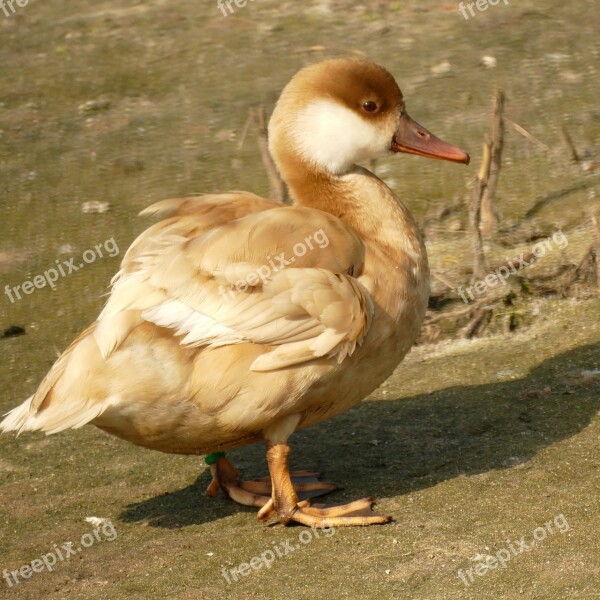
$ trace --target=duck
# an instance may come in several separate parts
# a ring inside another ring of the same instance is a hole
[[[402,92],[389,70],[366,60],[335,58],[301,68],[282,90],[268,124],[269,152],[293,199],[288,205],[247,192],[238,191],[162,200],[140,213],[159,219],[131,243],[113,280],[110,295],[98,318],[71,343],[28,399],[5,415],[0,427],[1,432],[43,431],[48,435],[89,424],[136,445],[168,453],[205,456],[212,477],[206,493],[213,498],[220,492],[237,503],[258,508],[258,520],[317,527],[362,526],[387,523],[393,518],[376,513],[374,497],[337,505],[317,504],[312,500],[337,488],[313,471],[289,472],[290,436],[296,431],[332,418],[363,400],[392,374],[417,339],[428,304],[429,274],[426,248],[416,223],[405,204],[381,179],[362,165],[391,154],[404,153],[468,164],[468,153],[436,137],[407,114]],[[256,442],[264,442],[269,475],[258,481],[244,481],[227,456],[227,451]]]

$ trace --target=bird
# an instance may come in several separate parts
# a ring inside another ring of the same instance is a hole
[[[408,115],[401,90],[389,70],[368,60],[333,58],[304,67],[294,75],[279,96],[268,124],[269,152],[289,190],[292,202],[288,205],[247,192],[236,191],[162,200],[140,213],[160,219],[139,235],[126,251],[101,314],[59,357],[32,396],[4,416],[1,432],[44,431],[47,435],[90,424],[139,446],[169,453],[205,456],[212,478],[206,493],[215,498],[220,490],[237,503],[258,508],[258,520],[317,527],[360,526],[388,523],[393,518],[376,513],[374,497],[336,505],[313,503],[314,498],[337,489],[334,484],[321,481],[319,472],[289,470],[290,438],[293,432],[329,419],[359,403],[390,376],[416,341],[428,304],[429,272],[425,246],[414,218],[399,197],[377,176],[362,165],[390,154],[405,153],[469,164],[469,154],[437,138]],[[244,481],[228,457],[226,451],[257,442],[264,442],[269,475],[257,481]]]

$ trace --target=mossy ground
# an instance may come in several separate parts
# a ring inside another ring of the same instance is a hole
[[[599,418],[600,302],[594,297],[584,300],[539,299],[526,306],[528,327],[509,335],[416,348],[388,382],[363,404],[335,419],[293,436],[293,467],[318,469],[345,489],[330,496],[336,502],[376,494],[380,510],[397,518],[391,526],[336,531],[332,537],[317,539],[230,586],[220,574],[288,539],[296,543],[302,529],[258,525],[253,511],[202,495],[209,476],[200,459],[165,455],[135,448],[89,427],[48,438],[35,434],[0,438],[0,569],[12,570],[94,529],[83,520],[90,515],[110,519],[119,533],[115,540],[96,543],[70,560],[9,589],[2,579],[0,596],[10,598],[312,599],[316,598],[409,599],[592,599],[600,594]],[[455,2],[299,2],[266,0],[250,3],[225,19],[211,0],[149,0],[144,2],[32,0],[8,19],[0,13],[0,179],[0,270],[2,287],[16,285],[112,237],[122,252],[148,222],[135,214],[157,199],[206,191],[241,189],[268,192],[253,134],[238,148],[248,107],[273,102],[285,81],[302,65],[329,56],[361,54],[387,66],[401,82],[411,115],[442,137],[469,149],[477,166],[494,88],[502,88],[508,97],[507,116],[549,147],[548,152],[509,129],[497,203],[504,223],[517,223],[536,205],[535,229],[548,235],[561,227],[579,249],[589,242],[583,223],[590,206],[596,206],[597,171],[585,174],[567,161],[558,130],[565,122],[581,152],[599,147],[597,4],[591,0],[502,3],[464,21]],[[0,340],[3,412],[31,394],[59,352],[97,315],[120,257],[104,258],[14,303],[0,298],[0,326],[25,326],[25,336]],[[440,229],[429,240],[433,270],[469,260],[464,233],[466,185],[476,170],[413,157],[395,157],[377,167],[421,220],[448,204],[457,209],[461,226],[454,231]],[[476,555],[492,555],[560,514],[570,523],[569,532],[549,536],[530,551],[464,586],[456,572],[476,565]],[[254,446],[231,454],[248,477],[265,474],[262,447]],[[103,214],[82,214],[82,202],[109,201],[111,210]],[[488,70],[479,64],[482,55],[495,55],[498,67]],[[80,105],[101,99],[96,111],[79,110]]]

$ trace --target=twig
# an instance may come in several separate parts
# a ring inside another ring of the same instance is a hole
[[[249,131],[250,127],[254,120],[253,115],[253,111],[249,110],[247,119],[242,130],[239,143],[238,142],[237,150],[240,151],[243,147]]]
[[[503,268],[514,274],[514,267],[508,267],[513,264],[513,259],[520,259],[514,256],[513,258],[505,260],[500,263],[495,264],[490,266],[489,269],[490,272],[497,272]],[[521,259],[527,266],[527,268],[531,266],[536,262],[538,257],[532,252],[526,252],[521,255]]]
[[[483,147],[483,151],[482,162],[478,174],[478,180],[486,185],[489,179],[490,170],[491,166],[491,142],[487,136]]]
[[[443,319],[455,319],[462,316],[470,314],[474,311],[494,305],[499,301],[503,299],[513,291],[510,287],[503,287],[492,294],[484,296],[473,302],[466,305],[461,305],[457,308],[432,315],[429,312],[425,322],[428,325],[433,324]]]
[[[594,250],[594,243],[588,249],[574,271],[571,278],[568,283],[567,287],[569,287],[583,275],[585,276],[585,272],[588,271],[589,273],[589,266],[591,262],[593,262],[595,253]]]
[[[594,234],[594,240],[593,245],[596,270],[596,285],[599,290],[600,288],[600,220],[597,214],[592,214],[592,222]]]
[[[258,144],[263,164],[268,176],[270,185],[270,193],[273,198],[283,204],[287,201],[287,190],[285,184],[280,175],[270,154],[268,146],[268,134],[266,114],[264,105],[260,105],[256,110],[251,111],[252,119],[256,125],[258,134]]]
[[[515,130],[526,138],[533,142],[546,152],[550,151],[550,147],[546,145],[546,144],[539,140],[524,128],[518,124],[511,120],[505,117],[506,122],[508,122]]]
[[[481,230],[481,208],[483,195],[487,185],[489,177],[491,161],[491,153],[490,142],[486,140],[483,147],[483,154],[482,161],[478,175],[474,183],[469,204],[469,232],[471,239],[471,244],[473,255],[473,274],[474,278],[479,279],[483,278],[486,272],[486,267]]]
[[[484,323],[484,319],[489,318],[490,312],[492,309],[492,307],[485,307],[476,311],[476,312],[466,325],[461,328],[457,333],[457,337],[462,338],[470,338],[474,336]]]
[[[498,224],[498,217],[494,209],[494,203],[498,180],[501,167],[501,162],[504,143],[504,123],[503,116],[505,100],[504,93],[498,89],[494,98],[492,125],[492,135],[490,152],[491,154],[491,161],[487,183],[481,202],[481,233],[484,238],[488,238],[497,230]]]
[[[563,141],[570,151],[573,162],[578,163],[580,162],[580,158],[570,136],[570,135],[565,125],[561,125],[561,133]]]
[[[444,275],[443,274],[432,271],[431,276],[439,281],[443,284],[449,289],[452,290],[456,289],[457,286],[449,279]]]

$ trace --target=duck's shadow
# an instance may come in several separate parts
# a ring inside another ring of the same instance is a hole
[[[588,425],[600,407],[600,383],[598,378],[582,376],[582,370],[597,368],[600,354],[600,343],[581,347],[544,362],[523,379],[477,386],[450,387],[431,394],[394,400],[366,402],[334,419],[307,430],[298,432],[292,438],[292,467],[327,471],[325,479],[344,486],[344,490],[336,492],[328,497],[337,502],[365,496],[392,497],[430,486],[460,475],[471,475],[514,466],[528,461],[544,448],[576,434]],[[247,510],[223,498],[209,499],[203,493],[209,481],[209,471],[205,471],[191,486],[128,506],[120,517],[127,522],[145,521],[154,526],[174,528],[207,522]],[[264,450],[261,444],[231,452],[233,462],[243,470],[245,476],[256,477],[265,473]]]

